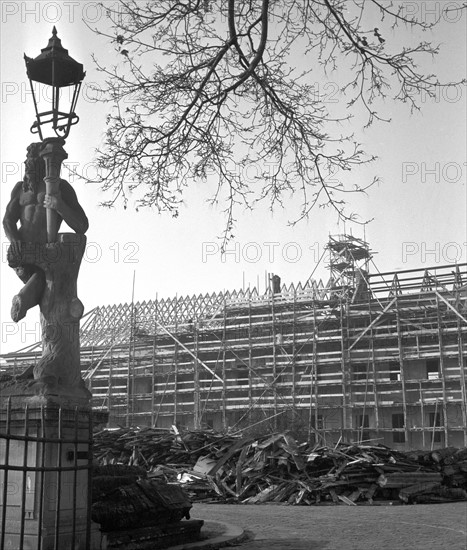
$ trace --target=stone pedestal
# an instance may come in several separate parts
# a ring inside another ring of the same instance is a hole
[[[89,550],[96,547],[91,540],[90,499],[92,419],[90,408],[64,408],[52,402],[38,406],[24,398],[21,408],[18,395],[12,404],[12,399],[0,402],[0,519],[2,524],[0,545],[1,549],[62,550]]]

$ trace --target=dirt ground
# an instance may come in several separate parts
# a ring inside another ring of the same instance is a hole
[[[225,522],[243,527],[248,535],[248,539],[236,546],[241,550],[447,550],[467,550],[467,502],[431,505],[393,506],[324,506],[242,505],[193,504],[192,518]]]

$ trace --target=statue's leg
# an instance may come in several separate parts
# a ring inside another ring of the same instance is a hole
[[[29,276],[25,285],[16,296],[14,296],[12,301],[11,316],[12,320],[16,322],[24,318],[29,309],[39,304],[45,285],[45,274],[42,269],[36,267],[28,266],[29,269],[24,269],[24,265],[20,276],[22,280],[26,279],[25,275],[27,271]]]

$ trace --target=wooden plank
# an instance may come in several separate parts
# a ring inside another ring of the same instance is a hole
[[[351,506],[357,506],[357,504],[348,498],[343,495],[337,495],[338,499],[344,503],[345,504]]]

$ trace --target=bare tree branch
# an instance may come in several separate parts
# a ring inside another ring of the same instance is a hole
[[[366,125],[389,119],[379,112],[378,100],[389,98],[409,104],[411,110],[418,109],[421,94],[435,95],[438,86],[459,84],[452,82],[441,84],[435,75],[425,74],[417,67],[417,57],[437,55],[439,49],[428,42],[412,44],[405,28],[433,29],[439,21],[427,23],[406,12],[405,3],[376,0],[160,0],[156,2],[121,0],[117,7],[106,8],[107,20],[96,32],[115,46],[117,62],[108,67],[95,58],[97,67],[106,80],[104,96],[114,106],[108,117],[105,142],[98,154],[101,184],[112,196],[104,203],[111,207],[116,201],[134,199],[137,206],[150,206],[177,215],[186,186],[217,183],[214,192],[205,196],[224,210],[226,222],[222,237],[224,243],[232,237],[239,208],[252,208],[260,201],[268,201],[271,207],[285,204],[294,193],[301,195],[301,210],[293,215],[291,224],[308,217],[314,207],[332,207],[341,219],[359,220],[354,214],[348,214],[344,198],[348,193],[365,193],[379,178],[361,184],[352,180],[352,169],[373,162],[376,157],[365,152],[351,133],[341,133],[360,105],[367,113]],[[339,100],[330,114],[325,93],[318,86],[331,76],[339,82],[330,81]],[[395,37],[407,37],[406,45],[399,49]]]

